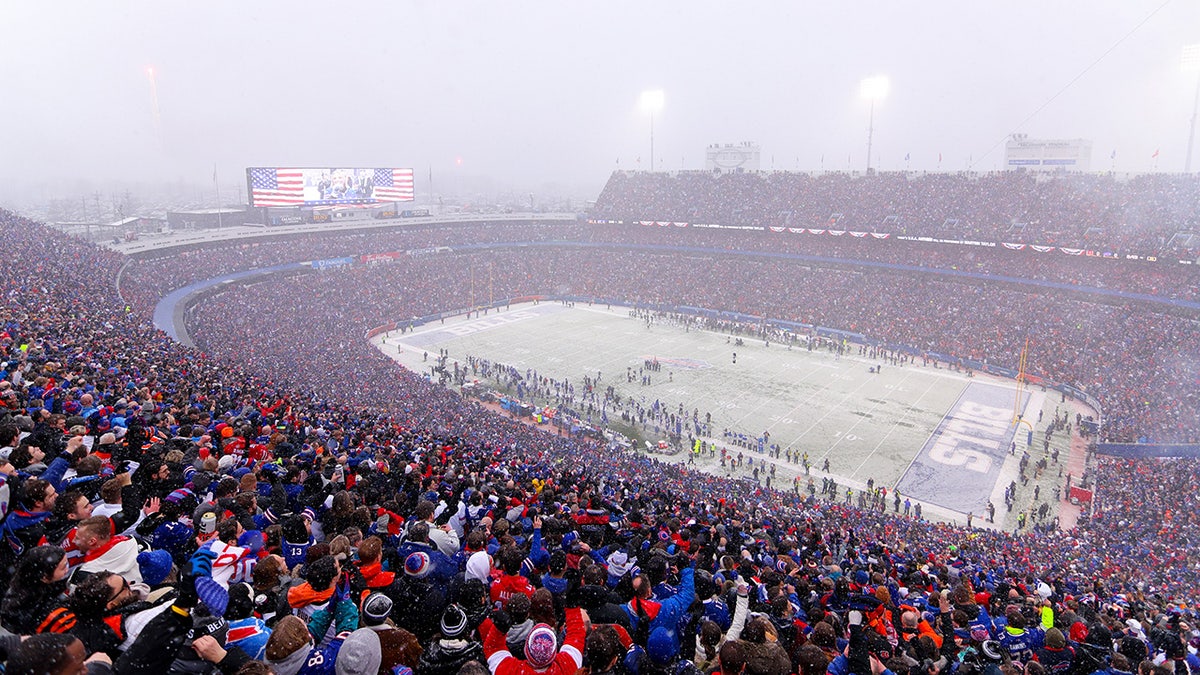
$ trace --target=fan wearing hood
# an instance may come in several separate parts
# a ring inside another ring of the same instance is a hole
[[[606,560],[606,564],[608,573],[607,584],[608,588],[615,589],[625,576],[636,577],[641,571],[635,560],[631,559],[626,551],[619,549],[610,554]]]
[[[493,579],[491,556],[484,550],[480,550],[470,555],[467,559],[464,572],[464,578],[468,580],[475,579],[481,582],[486,586],[490,587]]]

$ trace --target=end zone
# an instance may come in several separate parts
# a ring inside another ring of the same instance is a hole
[[[1009,445],[1016,429],[1013,419],[1015,393],[1014,389],[973,380],[962,392],[954,405],[927,440],[897,484],[898,491],[915,499],[962,513],[983,513],[1005,462],[1009,457]],[[1022,415],[1029,402],[1030,392],[1022,392],[1017,412]]]

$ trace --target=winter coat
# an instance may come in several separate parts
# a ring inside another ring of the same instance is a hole
[[[448,604],[444,590],[438,584],[422,579],[406,577],[400,583],[391,616],[398,626],[409,630],[424,644],[429,642],[438,633],[441,616]]]
[[[786,651],[779,643],[768,640],[766,642],[758,643],[743,642],[747,659],[745,675],[788,675],[791,671],[791,662]]]
[[[443,639],[433,642],[421,656],[419,664],[415,670],[415,675],[456,675],[461,667],[466,663],[472,660],[484,661],[484,654],[483,647],[479,642],[462,640],[449,640]]]
[[[0,614],[0,623],[5,629],[20,635],[29,635],[44,631],[37,630],[53,610],[63,607],[67,604],[67,600],[58,590],[60,584],[55,584],[55,592],[50,593],[18,603],[10,602],[4,603],[3,610]]]
[[[586,585],[579,588],[578,592],[580,608],[585,609],[594,624],[618,624],[631,631],[629,614],[625,612],[619,601],[619,597],[603,586]]]

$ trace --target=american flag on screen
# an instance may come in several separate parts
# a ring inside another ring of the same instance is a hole
[[[302,171],[298,169],[286,168],[250,168],[250,177],[252,203],[256,206],[295,206],[304,204],[304,189]]]
[[[392,202],[401,201],[413,201],[414,194],[413,169],[384,169],[375,169],[373,179],[374,185],[373,198],[380,201]]]

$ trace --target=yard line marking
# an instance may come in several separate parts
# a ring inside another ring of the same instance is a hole
[[[859,470],[865,465],[899,425],[898,422],[892,424],[884,435],[874,447],[868,455],[850,475],[851,478],[857,475]],[[931,381],[929,385],[925,390],[908,408],[905,414],[900,421],[904,421],[913,415],[914,407],[932,390],[937,381]],[[895,483],[891,486],[894,490]],[[899,478],[895,481],[898,482]]]

